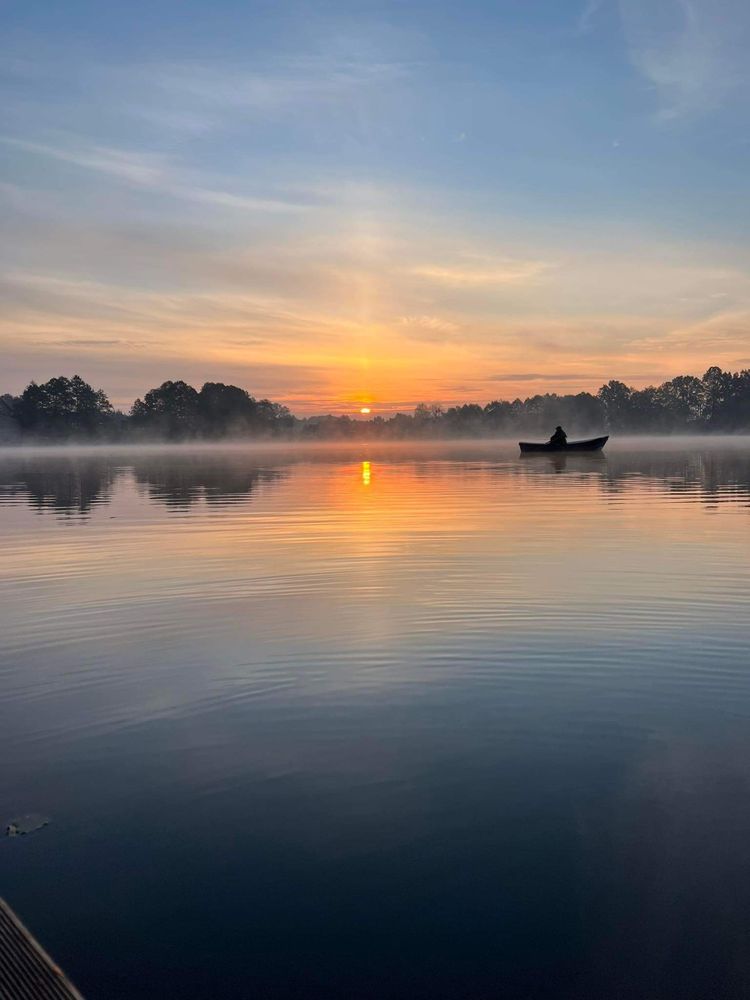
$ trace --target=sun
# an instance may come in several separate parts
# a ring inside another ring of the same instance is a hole
[[[361,407],[359,412],[364,415],[370,414],[371,412],[371,408],[367,406],[362,406],[364,407]]]

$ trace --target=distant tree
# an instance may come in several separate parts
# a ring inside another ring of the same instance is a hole
[[[626,427],[634,433],[651,433],[670,430],[669,413],[662,403],[658,388],[650,386],[640,390],[632,390],[630,395]]]
[[[603,407],[605,419],[608,426],[614,429],[627,429],[631,413],[631,398],[633,390],[623,383],[616,380],[612,380],[600,388],[598,397]]]
[[[387,438],[393,440],[400,440],[411,436],[414,432],[414,427],[415,421],[413,416],[399,412],[391,417],[386,423],[385,432]]]
[[[13,443],[19,439],[21,432],[20,425],[17,416],[16,407],[17,401],[11,394],[4,394],[0,396],[0,442],[5,443]]]
[[[216,438],[232,434],[246,434],[251,430],[258,408],[256,401],[243,389],[233,385],[226,385],[222,383],[205,383],[198,394],[197,407],[202,432],[207,436]]]
[[[540,394],[537,394],[524,400],[522,408],[519,414],[522,418],[522,426],[536,432],[542,432],[549,427],[550,422],[550,418],[546,411],[547,409],[545,397]]]
[[[750,369],[745,369],[733,375],[732,379],[731,420],[731,429],[736,430],[745,430],[750,429]]]
[[[698,426],[703,414],[705,393],[703,382],[695,376],[678,376],[661,385],[658,391],[660,403],[669,415],[670,427],[680,429],[690,429]]]
[[[705,373],[702,380],[704,394],[703,405],[704,422],[711,429],[722,429],[731,424],[730,418],[733,382],[731,373],[722,371],[719,366],[712,366]]]
[[[444,411],[442,405],[438,403],[429,403],[421,402],[416,405],[414,412],[414,418],[419,421],[433,421],[438,419],[443,416]]]
[[[14,415],[22,432],[43,438],[92,437],[102,432],[113,410],[110,402],[102,390],[96,390],[77,375],[70,378],[59,376],[39,385],[32,381],[13,405]]]
[[[507,401],[500,400],[496,400],[487,404],[484,409],[484,425],[488,432],[494,434],[498,435],[508,431],[513,424],[514,418],[514,404]]]
[[[134,425],[138,428],[154,436],[171,440],[178,440],[195,436],[200,427],[199,410],[199,395],[195,389],[183,381],[166,381],[160,386],[147,392],[143,399],[137,399],[132,408],[131,415]]]
[[[605,422],[605,415],[602,400],[588,392],[582,392],[572,396],[562,397],[568,402],[564,412],[564,419],[571,428],[586,431],[603,427]]]
[[[465,404],[447,409],[442,416],[442,423],[449,435],[470,437],[483,435],[484,430],[484,410],[479,404]]]
[[[443,407],[437,403],[431,403],[421,402],[416,405],[413,415],[412,428],[414,434],[418,436],[431,436],[438,433],[440,423],[444,415]]]
[[[304,425],[304,437],[316,439],[345,439],[353,437],[359,431],[360,423],[351,419],[347,414],[338,416],[329,414],[308,418]]]
[[[265,398],[257,401],[253,427],[256,433],[264,436],[290,433],[295,427],[296,419],[287,407],[282,404],[276,403]]]

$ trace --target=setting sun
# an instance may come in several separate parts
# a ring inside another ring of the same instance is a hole
[[[371,408],[367,406],[363,406],[360,410],[359,412],[364,415],[370,414],[371,410]]]

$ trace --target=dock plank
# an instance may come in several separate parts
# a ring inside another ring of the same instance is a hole
[[[27,929],[5,901],[0,897],[0,1000],[83,1000],[81,995]]]

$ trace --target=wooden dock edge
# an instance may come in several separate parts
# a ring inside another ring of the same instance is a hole
[[[83,1000],[82,996],[4,900],[0,897],[0,1000]]]

